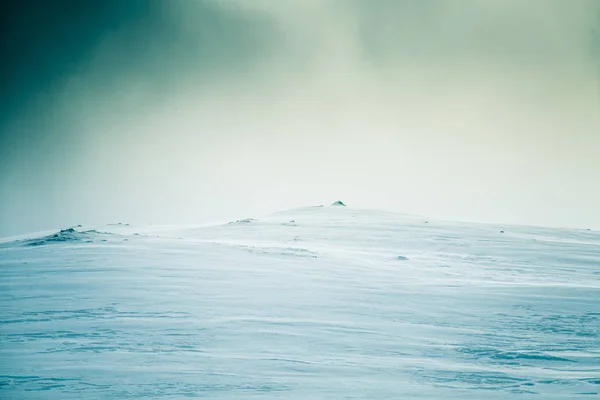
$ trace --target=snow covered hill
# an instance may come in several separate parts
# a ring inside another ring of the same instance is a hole
[[[0,399],[198,398],[223,399],[512,399],[516,398],[575,399],[599,398],[600,388],[600,233],[592,231],[491,225],[430,220],[420,217],[331,205],[290,210],[259,219],[244,219],[221,225],[194,227],[131,226],[126,224],[68,228],[61,231],[0,241]]]

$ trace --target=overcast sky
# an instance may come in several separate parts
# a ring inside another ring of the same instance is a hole
[[[594,0],[287,0],[157,1],[149,0],[57,1],[11,0],[1,5],[0,40],[0,236],[73,225],[118,222],[141,223],[196,223],[251,216],[296,206],[327,203],[340,199],[351,205],[455,219],[600,229],[600,2]]]

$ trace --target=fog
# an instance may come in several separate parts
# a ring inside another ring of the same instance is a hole
[[[329,203],[339,199],[352,206],[383,209],[453,219],[600,229],[600,3],[594,0],[562,0],[366,1],[134,1],[79,5],[63,0],[50,3],[13,4],[5,15],[2,49],[10,62],[3,66],[0,124],[0,236],[72,225],[117,222],[142,223],[198,223],[252,216],[301,205]]]

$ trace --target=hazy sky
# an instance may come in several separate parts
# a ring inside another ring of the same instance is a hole
[[[596,0],[240,0],[200,1],[107,0],[92,2],[72,0],[14,0],[2,2],[0,36],[0,235],[103,222],[158,223],[194,223],[249,216],[301,205],[328,203],[340,199],[351,205],[466,220],[600,228],[600,3]]]

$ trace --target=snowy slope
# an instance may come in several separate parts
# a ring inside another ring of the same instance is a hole
[[[78,228],[0,241],[0,399],[198,398],[349,399],[512,399],[516,398],[575,399],[600,398],[600,233],[592,231],[506,226],[426,220],[421,217],[339,206],[303,208],[277,213],[266,218],[242,220],[223,225],[196,227],[145,227],[122,224]]]

